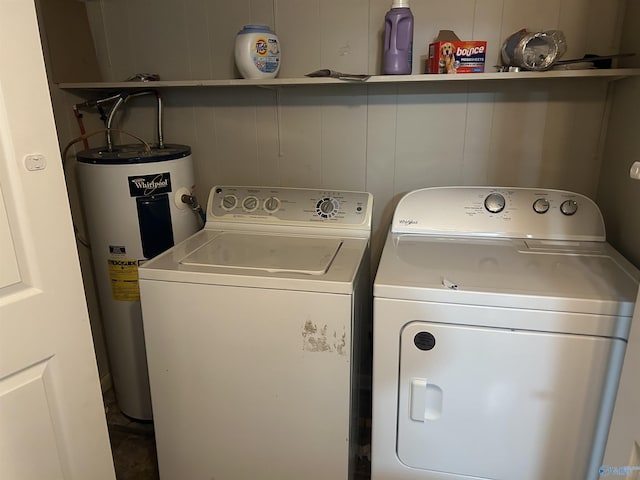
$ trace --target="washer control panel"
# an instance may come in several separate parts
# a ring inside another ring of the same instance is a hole
[[[324,223],[343,226],[364,226],[370,229],[372,204],[372,197],[369,193],[361,192],[271,187],[216,186],[210,191],[207,213],[207,221],[229,221],[255,223],[280,223],[285,224]]]
[[[594,202],[581,194],[562,190],[498,187],[433,187],[410,192],[399,202],[394,215],[392,230],[398,233],[414,233],[440,235],[507,237],[513,238],[566,239],[593,241],[601,241],[605,239],[604,223],[600,211]]]

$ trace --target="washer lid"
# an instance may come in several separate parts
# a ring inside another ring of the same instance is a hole
[[[162,281],[236,287],[263,288],[342,294],[352,294],[356,280],[368,272],[369,259],[368,238],[316,235],[305,233],[279,233],[250,230],[213,230],[205,228],[163,253],[140,265],[138,272],[140,281]]]
[[[375,297],[487,306],[626,316],[632,315],[640,273],[606,242],[552,241],[535,241],[531,240],[440,237],[390,234],[386,243],[374,285]]]
[[[288,272],[318,275],[326,273],[342,244],[341,240],[337,238],[330,238],[295,236],[288,236],[268,234],[237,232],[223,232],[180,261],[181,265],[194,266],[233,268],[248,270],[257,270],[271,272]]]

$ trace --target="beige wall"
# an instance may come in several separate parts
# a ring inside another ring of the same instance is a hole
[[[640,129],[640,79],[634,78],[622,81],[616,84],[612,98],[607,137],[604,150],[600,181],[596,199],[604,215],[609,241],[636,265],[640,267],[640,181],[631,179],[629,174],[632,163],[640,160],[638,133]],[[640,52],[640,45],[636,51]]]
[[[330,68],[345,72],[380,73],[381,43],[385,13],[391,5],[391,0],[125,0],[95,0],[86,2],[104,81],[120,81],[137,72],[158,72],[164,80],[231,78],[234,74],[233,47],[236,34],[245,23],[265,23],[274,28],[281,40],[283,53],[281,75],[285,77],[300,76],[318,68]],[[415,18],[414,49],[414,74],[424,71],[418,59],[426,54],[427,47],[440,29],[453,29],[463,40],[480,39],[488,41],[488,66],[497,63],[501,43],[510,34],[522,28],[533,30],[560,28],[568,38],[567,58],[580,57],[586,52],[617,53],[624,0],[611,0],[604,2],[588,0],[410,0],[410,6]]]
[[[612,96],[607,135],[603,153],[603,162],[598,192],[596,198],[604,214],[609,240],[629,259],[640,267],[640,181],[630,179],[629,170],[633,161],[640,161],[639,139],[640,125],[640,79],[634,78],[616,83]],[[637,304],[629,340],[605,457],[604,464],[611,466],[640,466],[640,384],[638,380],[640,368],[640,305]],[[640,53],[640,2],[634,0],[628,2],[622,38],[621,51]],[[640,56],[627,60],[627,66],[640,67]],[[637,471],[624,478],[639,478]]]
[[[616,83],[612,95],[611,108],[606,140],[604,148],[602,170],[596,199],[600,206],[605,217],[609,240],[628,258],[640,267],[640,181],[630,179],[629,173],[631,165],[634,161],[640,161],[640,151],[638,135],[640,131],[640,78],[632,78]],[[636,56],[625,61],[625,66],[640,68],[640,1],[629,1],[622,33],[621,52],[637,52]]]

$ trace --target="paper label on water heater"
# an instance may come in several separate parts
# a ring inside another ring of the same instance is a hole
[[[108,269],[113,299],[119,301],[140,301],[140,295],[138,277],[138,260],[121,258],[111,258],[107,260],[108,264]]]

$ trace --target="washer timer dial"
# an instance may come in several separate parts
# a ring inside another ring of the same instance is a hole
[[[337,213],[339,208],[339,204],[337,200],[333,198],[329,197],[325,197],[317,202],[316,207],[316,214],[322,218],[331,218]]]

